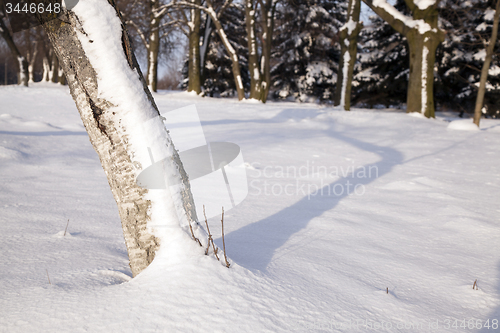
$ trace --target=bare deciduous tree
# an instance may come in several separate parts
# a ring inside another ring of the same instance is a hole
[[[479,127],[482,110],[484,102],[484,98],[486,90],[486,84],[489,70],[495,46],[497,39],[498,29],[500,14],[500,0],[497,0],[494,17],[493,23],[493,27],[490,41],[486,50],[486,54],[483,66],[482,68],[480,82],[476,102],[473,122]]]
[[[18,84],[28,86],[29,78],[28,67],[28,63],[25,57],[20,53],[19,49],[15,43],[13,38],[5,23],[6,15],[4,11],[4,6],[0,4],[0,34],[6,42],[13,56],[17,60],[18,72]]]
[[[425,2],[413,0],[404,0],[412,13],[412,17],[405,16],[384,0],[363,0],[373,11],[393,27],[397,31],[407,38],[408,43],[410,50],[410,67],[409,82],[407,96],[407,112],[419,112],[428,117],[435,117],[434,99],[433,94],[435,56],[437,47],[444,41],[445,35],[443,31],[438,27],[438,7],[440,0]]]

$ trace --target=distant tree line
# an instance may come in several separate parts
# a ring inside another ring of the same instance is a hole
[[[483,85],[484,96],[480,109],[482,114],[496,118],[500,113],[500,46],[492,44],[488,53],[494,26],[496,0],[437,0],[424,3],[412,0],[397,0],[393,6],[384,1],[363,0],[117,0],[139,57],[145,64],[143,71],[150,90],[176,87],[208,96],[236,96],[240,99],[251,98],[265,102],[270,99],[331,103],[349,110],[351,104],[366,107],[404,107],[409,111],[422,113],[433,118],[435,108],[472,113],[477,107],[477,97]],[[64,83],[64,74],[43,30],[39,27],[13,34],[9,30],[3,7],[0,11],[0,31],[3,39],[0,45],[0,84],[19,82],[26,85],[30,82],[45,81]],[[185,60],[164,78],[158,78],[160,64],[167,65],[175,52],[185,52]],[[361,1],[367,5],[377,14],[370,17],[368,23],[359,20]],[[184,50],[178,50],[183,34],[188,43]],[[488,74],[481,84],[481,72]]]

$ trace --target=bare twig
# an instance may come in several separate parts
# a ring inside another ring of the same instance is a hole
[[[192,223],[189,223],[189,227],[191,232],[191,234],[194,240],[197,241],[200,246],[202,246],[202,245],[199,239],[195,237],[191,224]]]
[[[205,207],[203,204],[203,209],[205,220],[206,225],[208,234],[208,240],[207,249],[206,247],[205,255],[207,255],[211,243],[213,248],[214,254],[219,261],[221,261],[220,260],[217,254],[218,251],[217,250],[215,247],[212,236],[210,232],[206,215],[205,211]]]
[[[67,229],[69,224],[69,220],[68,218],[67,224],[65,229],[63,237],[64,236],[66,236]]]
[[[472,289],[474,289],[478,290],[477,285],[477,279],[476,279],[473,285]]]
[[[386,293],[388,294],[388,286],[386,289]]]
[[[222,234],[223,248],[224,256],[226,264],[226,267],[229,268],[230,266],[230,265],[227,259],[225,247],[224,234],[224,227],[223,223],[224,215],[224,210],[222,206],[222,216],[221,220],[222,228]]]
[[[49,284],[51,284],[51,282],[49,276],[47,268],[46,271],[48,279]]]

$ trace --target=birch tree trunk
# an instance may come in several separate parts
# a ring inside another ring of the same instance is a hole
[[[352,78],[357,55],[357,38],[363,26],[362,22],[359,21],[360,13],[360,0],[349,0],[347,22],[340,30],[340,35],[341,53],[339,65],[339,71],[337,75],[337,80],[334,105],[338,105],[346,111],[350,110]]]
[[[248,48],[249,55],[248,60],[248,65],[250,76],[251,81],[250,86],[250,93],[249,98],[259,100],[261,99],[261,74],[259,70],[258,59],[258,55],[256,35],[255,28],[255,10],[253,0],[245,0],[245,15],[246,29]]]
[[[445,34],[438,26],[438,7],[440,0],[436,0],[432,2],[418,2],[415,0],[405,0],[406,4],[412,12],[412,17],[408,17],[402,14],[384,0],[363,0],[373,11],[393,27],[397,31],[407,38],[410,50],[410,69],[407,96],[407,112],[417,112],[421,113],[427,117],[435,117],[435,110],[433,96],[435,53],[440,43],[444,41]]]
[[[178,255],[188,248],[179,239],[190,240],[185,227],[197,219],[188,179],[178,155],[161,119],[157,108],[132,51],[126,28],[113,0],[85,0],[64,14],[61,21],[57,19],[44,23],[43,27],[53,45],[65,73],[70,90],[92,144],[99,157],[118,207],[132,272],[135,277],[153,261],[160,244],[169,248],[171,241],[175,243],[174,253]],[[165,155],[166,187],[177,182],[179,190],[156,192],[137,186],[136,177],[152,162],[152,156],[158,160]],[[167,227],[162,229],[157,224]]]
[[[28,86],[29,78],[28,67],[28,63],[24,56],[20,52],[4,22],[4,16],[0,15],[0,33],[4,39],[8,46],[13,56],[17,60],[18,78],[18,85]],[[3,11],[3,6],[0,10]]]
[[[484,102],[484,98],[486,90],[486,84],[489,70],[495,46],[497,40],[499,20],[500,18],[500,0],[497,0],[494,18],[491,38],[489,42],[488,46],[486,50],[486,54],[481,73],[480,83],[477,97],[475,107],[474,117],[473,121],[479,128],[482,110]]]
[[[200,61],[200,35],[201,15],[201,11],[195,8],[191,8],[191,20],[188,25],[189,25],[189,44],[188,77],[188,92],[193,91],[197,94],[201,94],[201,84]],[[201,0],[193,0],[194,4],[201,6]]]

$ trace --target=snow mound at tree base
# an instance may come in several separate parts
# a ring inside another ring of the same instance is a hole
[[[459,119],[461,120],[456,120],[449,123],[450,124],[446,127],[449,129],[457,130],[470,131],[480,131],[479,127],[474,124],[471,119]]]

